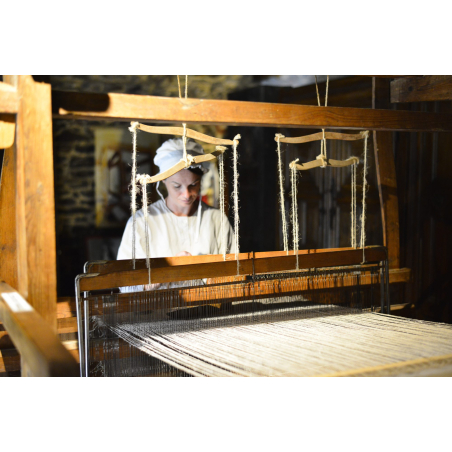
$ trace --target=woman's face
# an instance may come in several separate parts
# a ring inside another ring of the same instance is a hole
[[[201,183],[201,177],[186,169],[184,169],[164,181],[168,192],[169,201],[183,208],[187,208],[193,204],[199,195]]]

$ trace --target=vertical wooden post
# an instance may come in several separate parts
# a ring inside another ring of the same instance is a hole
[[[0,228],[0,278],[12,287],[18,287],[17,246],[16,229],[15,176],[15,147],[14,145],[4,150],[3,163],[1,174],[0,187],[0,219],[1,223]]]
[[[8,166],[12,164],[11,160],[14,155],[15,177],[15,201],[13,197],[14,190],[11,183],[11,169],[7,172],[9,190],[1,195],[2,219],[5,211],[4,196],[8,196],[6,203],[16,204],[10,207],[11,214],[15,209],[15,250],[10,252],[16,256],[17,281],[10,279],[12,287],[16,288],[22,295],[51,326],[56,332],[56,252],[53,160],[51,98],[51,86],[43,83],[35,83],[31,76],[4,76],[4,82],[11,84],[16,88],[20,101],[16,122],[16,131],[15,152],[7,149],[6,154],[9,158]],[[11,240],[14,235],[10,228],[9,232]],[[14,241],[9,244],[14,248]]]
[[[373,131],[373,137],[376,167],[383,227],[383,238],[384,244],[388,249],[388,258],[389,268],[400,268],[400,262],[399,219],[397,189],[395,165],[393,149],[392,132],[377,132]],[[377,109],[390,108],[390,80],[373,77],[372,90],[372,108]]]

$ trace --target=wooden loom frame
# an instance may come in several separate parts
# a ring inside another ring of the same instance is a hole
[[[0,278],[18,291],[43,317],[51,330],[56,331],[56,315],[57,311],[56,280],[55,212],[54,203],[52,127],[52,118],[134,121],[139,120],[167,123],[194,123],[276,127],[372,130],[383,225],[383,243],[388,249],[389,268],[395,270],[399,269],[399,239],[398,206],[391,131],[425,131],[452,132],[452,115],[445,114],[389,110],[389,79],[373,78],[373,109],[326,107],[218,100],[184,99],[122,94],[95,94],[51,91],[50,85],[35,82],[31,76],[4,76],[4,82],[0,84],[0,148],[5,148],[0,194],[1,235],[0,244],[2,255],[0,266]]]

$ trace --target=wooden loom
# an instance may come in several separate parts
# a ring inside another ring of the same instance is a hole
[[[0,204],[2,219],[1,245],[3,250],[0,277],[19,291],[46,321],[50,330],[56,331],[57,312],[55,247],[54,212],[51,126],[52,110],[55,117],[104,120],[137,120],[235,125],[311,128],[350,129],[369,129],[374,131],[374,140],[383,224],[384,244],[388,250],[390,282],[408,280],[409,271],[399,269],[398,218],[395,174],[392,152],[391,131],[452,131],[451,115],[407,112],[377,109],[384,80],[374,79],[374,109],[339,108],[191,99],[160,98],[149,96],[110,94],[104,95],[77,93],[51,92],[49,85],[34,82],[31,76],[5,76],[0,88],[1,139],[0,148],[5,147]],[[25,360],[26,355],[15,336],[14,330],[2,317],[9,334]],[[31,326],[28,332],[35,335]]]

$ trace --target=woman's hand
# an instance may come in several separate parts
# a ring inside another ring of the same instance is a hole
[[[192,256],[191,253],[190,253],[186,251],[183,251],[177,254],[176,255],[175,257],[188,256]]]

